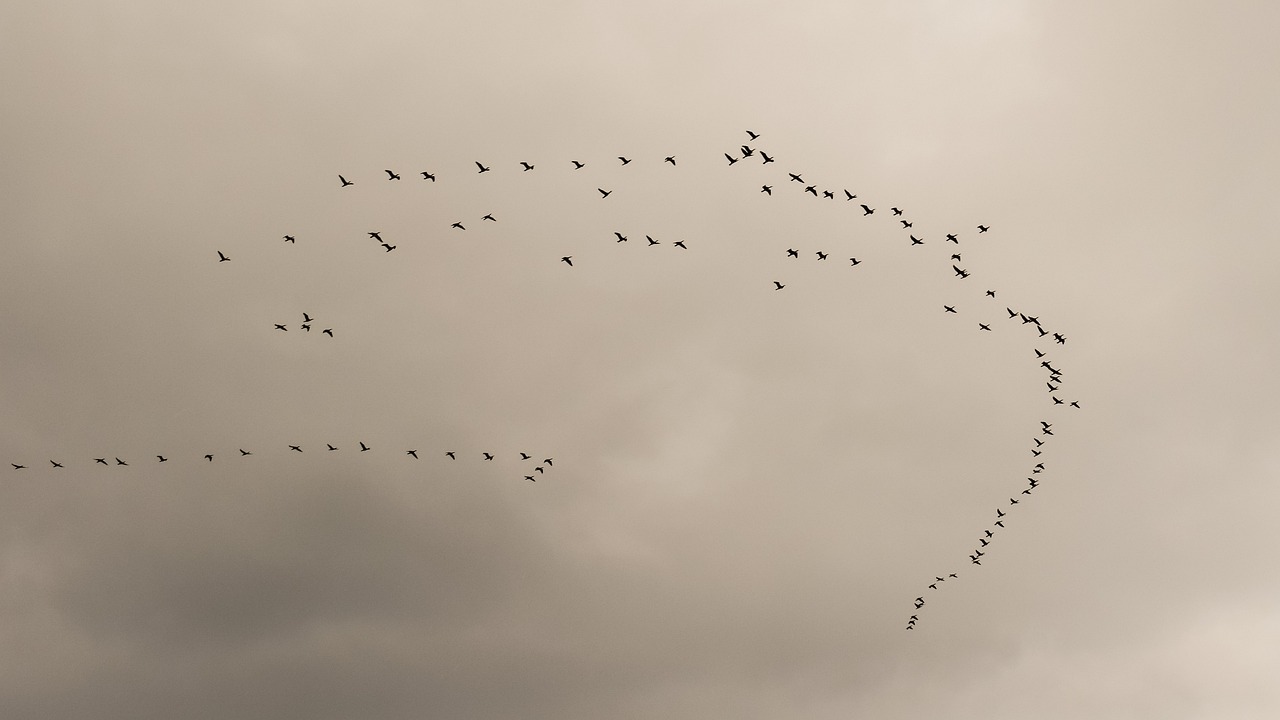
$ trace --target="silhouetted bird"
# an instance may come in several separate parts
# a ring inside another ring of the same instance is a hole
[[[1073,402],[1069,403],[1071,407],[1073,407],[1077,409],[1080,409],[1080,404],[1079,406],[1078,401],[1071,401]]]
[[[524,476],[524,479],[528,480],[532,482],[536,482],[536,479],[532,476]]]
[[[287,331],[287,327],[285,325],[279,324],[274,324],[275,329],[278,329],[283,331]]]
[[[824,198],[829,199],[834,199],[834,194],[830,191],[824,190],[822,194]]]
[[[631,160],[623,156],[618,156],[618,158],[625,167],[626,164],[630,164]]]
[[[296,244],[296,241],[294,237],[290,235],[286,235],[282,237],[285,241],[291,243]]]
[[[167,458],[161,455],[157,455],[156,457],[158,458],[158,462],[167,462]]]
[[[1017,316],[1019,313],[1016,312],[1009,308],[1006,308],[1006,310],[1009,314],[1009,318],[1011,319]]]
[[[410,450],[405,453],[407,454],[413,457],[415,458],[413,459],[418,459],[417,455],[416,450]]]
[[[787,256],[791,257],[798,258],[798,251],[794,249],[789,248],[786,252]]]
[[[728,161],[730,165],[734,164],[737,162],[737,158],[736,158],[726,153],[724,155]]]
[[[204,457],[208,462],[212,462],[213,456],[212,454],[207,454]]]
[[[616,242],[624,242],[628,241],[628,238],[619,232],[615,231],[614,233],[617,239]]]
[[[903,211],[895,207],[891,207],[891,210],[894,216],[901,216],[903,213]]]
[[[913,227],[913,225],[910,221],[903,220],[898,221],[902,224],[904,230],[905,229]]]
[[[478,168],[478,174],[490,171],[490,168],[483,165],[479,161],[475,162]]]
[[[523,161],[519,162],[523,166],[523,170],[527,172],[528,171],[534,169],[535,166]]]
[[[526,460],[531,459],[532,456],[529,455],[525,453],[522,452],[518,454],[520,454],[521,460]]]
[[[63,468],[63,465],[55,461],[50,460],[51,463],[54,468]]]
[[[1053,336],[1057,343],[1065,345],[1066,338],[1062,334],[1055,332]]]
[[[857,198],[857,195],[851,193],[846,189],[843,190],[846,197],[846,202],[851,200]]]
[[[327,328],[323,330],[322,329],[322,333],[328,335],[332,338],[333,337],[333,333],[331,328]]]
[[[548,466],[553,466],[553,458],[545,458],[542,462]]]
[[[496,222],[496,218],[491,214],[487,214],[482,217],[482,221],[491,221]]]
[[[310,323],[314,320],[309,316],[309,314],[305,312],[303,313],[304,317],[304,322]]]
[[[815,186],[810,185],[804,188],[804,191],[810,193],[817,198],[818,194],[815,187]]]
[[[827,254],[821,251],[817,251],[817,256],[819,260],[826,260],[828,256]]]
[[[237,448],[240,453],[242,457],[252,455],[252,452]]]
[[[104,465],[108,465],[107,461],[103,458],[95,458],[95,463],[99,463]]]
[[[535,467],[535,471],[541,474],[545,474],[545,471],[543,467],[539,466]]]
[[[754,150],[747,145],[743,145],[739,147],[743,154],[743,157],[749,157],[754,154]]]
[[[871,208],[865,204],[861,204],[861,208],[862,208],[864,212],[864,216],[866,216],[874,213],[876,211],[872,208]]]
[[[495,458],[492,454],[487,452],[483,452],[484,459],[487,461],[491,461]]]
[[[981,323],[979,324],[980,330],[991,331],[991,329],[989,325],[983,324]]]
[[[676,161],[674,156],[668,156],[664,158],[664,162],[668,162],[674,166],[676,165]]]
[[[390,170],[385,170],[389,177],[387,178],[390,180],[400,180],[401,178],[399,174],[397,174]]]
[[[328,451],[334,451],[338,450],[338,448],[330,444],[326,443]]]
[[[746,130],[746,132],[749,136],[752,141],[753,141],[759,137],[759,135],[749,130]]]
[[[946,234],[946,240],[951,242],[958,245],[958,240],[956,234]]]
[[[606,198],[610,195],[612,191],[607,191],[603,189],[599,188],[598,187],[598,192],[600,192],[602,196],[602,199]]]
[[[965,270],[953,265],[953,270],[957,276],[963,279],[968,277],[969,273]]]
[[[452,223],[450,227],[462,230],[466,229],[460,221],[459,222]]]
[[[367,232],[367,235],[372,239],[380,243],[383,241],[380,235],[380,231]]]
[[[224,255],[221,251],[217,251],[218,253],[219,258],[219,262],[225,262],[230,260],[230,258]]]
[[[15,470],[26,469],[26,466],[18,464],[10,463]]]
[[[765,152],[761,151],[759,153],[762,159],[762,164],[774,162],[774,158],[768,155]]]
[[[364,452],[370,450],[371,448],[361,441],[359,444],[360,444],[361,452]]]
[[[851,262],[851,266],[855,266],[861,263],[857,258],[851,258],[853,257],[849,258]]]
[[[997,293],[993,290],[987,290],[985,294],[989,297],[995,298]]]
[[[648,242],[648,245],[651,246],[660,244],[659,241],[654,240],[653,238],[647,235],[645,236]]]
[[[452,451],[448,451],[444,454],[447,456],[451,459],[456,459],[455,453]]]
[[[673,246],[676,247],[683,249],[688,249],[687,247],[682,240],[681,241],[677,241],[673,243]]]
[[[778,281],[774,281],[775,286],[775,290],[780,290],[782,289],[786,286]]]
[[[435,183],[436,179],[434,174],[424,171],[420,173],[423,177],[424,180],[429,180]]]
[[[791,181],[799,182],[803,184],[803,181],[800,175],[791,173],[788,173],[789,177],[790,177]]]
[[[384,243],[383,242],[382,247],[384,247],[386,252],[389,252],[397,248],[398,246],[389,245],[389,244]]]
[[[571,266],[574,264],[570,261],[572,256],[565,256],[561,258],[561,261]]]
[[[346,180],[340,173],[338,176],[342,184],[341,187],[345,187],[355,184],[351,181]]]
[[[910,240],[912,246],[919,245],[923,245],[924,243],[923,239],[916,238],[914,235],[909,235]]]
[[[288,445],[289,449],[301,453],[302,449],[298,446],[294,445]]]
[[[989,227],[981,225],[980,224],[977,228],[979,232],[980,233],[984,233],[988,231]]]
[[[950,306],[944,305],[944,311],[950,313],[957,313],[957,312],[954,307]]]
[[[762,190],[760,191],[771,196],[771,191],[772,190],[771,186],[766,185],[762,185]]]
[[[575,168],[576,169],[580,169],[584,167],[585,165],[578,161],[575,160],[571,161]]]

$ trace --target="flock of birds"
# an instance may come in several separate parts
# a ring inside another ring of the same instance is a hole
[[[984,289],[979,298],[974,322],[978,332],[994,332],[998,322],[1027,333],[1038,369],[1043,370],[1050,408],[1065,406],[1078,411],[1081,402],[1064,397],[1065,373],[1049,355],[1049,349],[1065,346],[1068,338],[1061,332],[1045,328],[1038,316],[996,302],[997,290]],[[1048,468],[1044,456],[1054,435],[1052,422],[1041,419],[1032,436],[1025,488],[994,509],[992,519],[982,530],[967,557],[971,565],[980,567],[989,548],[1012,520],[1016,507],[1038,489]],[[804,173],[787,172],[771,182],[760,185],[759,193],[771,198],[784,188],[820,201],[838,201],[854,209],[856,218],[872,218],[879,209],[846,188],[821,187],[804,179]],[[946,262],[957,291],[968,288],[975,274],[963,259],[961,234],[957,231],[943,232],[936,244],[946,249]],[[905,248],[919,248],[935,242],[918,229],[902,207],[887,207],[895,231],[903,234]],[[929,596],[960,577],[958,570],[930,575],[923,592],[913,600],[914,612],[909,617],[904,628],[914,630]],[[744,142],[722,156],[732,168],[753,159],[767,167],[777,162],[776,156]],[[533,482],[552,467],[552,458],[546,458],[523,477]],[[397,250],[397,245],[384,239],[379,231],[368,231],[367,236],[387,253]],[[970,313],[954,300],[943,305],[942,312],[959,317]],[[832,253],[821,249],[802,251],[815,262],[828,262]],[[128,466],[127,462],[117,457],[92,458],[94,464]],[[783,262],[800,261],[803,252],[795,247],[786,247]],[[522,173],[534,172],[538,166],[525,160],[510,166]],[[437,173],[431,169],[418,172],[424,182],[437,183]],[[402,182],[402,174],[386,168],[384,182]],[[569,159],[569,166],[574,173],[588,168],[587,162]],[[495,173],[493,166],[476,161],[476,174]],[[355,187],[356,182],[339,173],[339,189]],[[299,329],[310,332],[314,319],[305,312]],[[628,243],[632,239],[621,231],[613,231],[614,243]],[[644,245],[651,248],[665,244],[649,235],[644,235]],[[678,157],[668,154],[658,163],[678,167]],[[596,187],[600,200],[609,200],[614,190]],[[574,268],[574,255],[561,255],[558,262]],[[450,230],[466,231],[466,219],[452,222]],[[783,291],[789,285],[781,280],[771,280],[773,291]],[[494,213],[487,213],[476,221],[480,223],[497,223]],[[848,268],[859,268],[865,260],[851,255]],[[678,250],[690,250],[684,239],[668,243]],[[991,231],[991,225],[974,225],[977,236]],[[623,168],[635,160],[619,154],[617,160]],[[218,249],[218,263],[231,262],[231,258]],[[761,135],[747,130],[748,143],[755,143]],[[303,453],[303,447],[290,444],[285,452]],[[295,244],[298,240],[292,235],[283,235],[284,243]],[[288,332],[288,323],[277,323],[274,330]],[[404,450],[407,457],[418,459],[417,449]],[[206,452],[201,459],[213,463],[216,454]],[[444,451],[441,457],[456,459],[455,451]],[[532,461],[533,455],[520,453],[521,462]],[[240,457],[252,456],[253,452],[237,448]],[[324,452],[337,451],[339,447],[326,443]],[[484,451],[482,461],[493,461],[494,455]],[[333,328],[323,328],[320,333],[333,337]],[[360,441],[359,452],[367,452],[372,449]],[[26,465],[11,463],[15,470],[26,470]],[[167,456],[155,455],[157,462],[168,462]],[[53,468],[64,468],[60,462],[49,460]]]

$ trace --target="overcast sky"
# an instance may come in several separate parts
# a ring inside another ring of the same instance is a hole
[[[693,718],[1264,718],[1280,714],[1280,529],[1278,242],[1280,9],[1268,2],[374,2],[67,2],[0,5],[0,478],[0,717],[17,718],[319,720]],[[1063,374],[1052,394],[1037,349]],[[1005,309],[1037,317],[1054,342]],[[969,559],[992,529],[980,567]]]

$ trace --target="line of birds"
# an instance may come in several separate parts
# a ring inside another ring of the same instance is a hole
[[[545,475],[548,469],[554,466],[554,457],[547,457],[539,462],[535,462],[530,475],[523,475],[524,479],[535,482],[537,478],[531,473],[537,473],[539,477]],[[130,462],[113,455],[109,457],[95,457],[84,463],[88,465],[119,466],[130,466]],[[236,453],[229,453],[234,457],[243,458],[255,455],[253,451],[242,448],[236,448]],[[439,453],[440,457],[457,460],[460,453],[453,450],[446,450]],[[303,447],[300,445],[286,444],[285,453],[304,453]],[[481,461],[494,461],[497,454],[482,450],[479,454]],[[217,456],[222,456],[218,453],[207,453],[197,458],[211,464]],[[418,449],[408,449],[403,454],[416,460],[420,459]],[[368,452],[374,449],[363,441],[358,441],[359,453]],[[518,452],[521,463],[533,460],[535,456],[525,452]],[[10,462],[11,467],[16,471],[31,469],[28,465]],[[50,469],[65,469],[64,463],[50,459]],[[324,443],[324,452],[340,451],[339,447],[331,443]],[[170,457],[162,454],[156,454],[156,463],[170,463]]]
[[[314,321],[307,312],[303,312],[303,322],[299,326],[302,331],[309,332],[312,330],[312,324]],[[288,328],[287,324],[275,323],[274,329],[287,332]],[[332,328],[324,328],[320,333],[327,335],[331,338],[334,337]]]

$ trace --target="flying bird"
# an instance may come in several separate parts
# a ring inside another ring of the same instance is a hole
[[[548,466],[553,466],[553,458],[545,458],[542,462]]]
[[[798,258],[798,251],[794,249],[789,248],[786,252],[787,256],[791,257]]]
[[[520,454],[521,460],[526,460],[531,459],[532,456],[522,452],[518,453]]]
[[[435,182],[436,178],[434,174],[429,172],[423,171],[420,174],[422,175],[424,180],[429,180]]]
[[[561,261],[567,264],[572,267],[573,263],[571,261],[571,257],[573,256],[565,256],[561,258]]]
[[[771,186],[766,185],[762,185],[762,190],[760,191],[771,196],[771,191],[772,190]]]
[[[846,201],[848,201],[857,198],[857,195],[851,193],[845,188],[843,191],[846,197]]]
[[[743,158],[752,156],[754,153],[753,149],[746,145],[742,145],[740,148],[743,154]]]
[[[339,449],[335,447],[330,444],[326,443],[326,444],[328,451],[335,451]]]
[[[965,278],[969,277],[969,272],[963,269],[959,268],[953,264],[953,269],[956,275],[961,278]]]
[[[989,227],[982,225],[978,225],[977,228],[979,232],[980,233],[984,233],[988,231]]]
[[[419,459],[418,458],[416,450],[410,450],[405,453],[411,456],[415,459]]]
[[[991,327],[989,325],[985,324],[979,323],[979,326],[980,330],[991,331]]]
[[[388,180],[400,180],[401,176],[388,169],[389,170],[383,170],[389,175]]]
[[[304,322],[310,323],[314,320],[309,316],[309,314],[305,312],[303,313],[304,317]]]
[[[676,247],[683,249],[688,249],[687,247],[682,240],[673,243],[673,246]]]
[[[726,153],[724,155],[728,161],[729,165],[735,164],[739,160]]]
[[[958,240],[956,234],[946,234],[946,240],[951,242],[958,245]]]
[[[824,198],[829,199],[834,199],[834,195],[831,191],[825,190],[824,190],[822,194]]]
[[[523,171],[528,171],[534,169],[535,166],[523,161],[519,162],[523,167]]]
[[[575,160],[571,160],[572,164],[574,165],[575,169],[580,169],[586,166],[582,163],[578,161]]]
[[[482,217],[482,221],[491,221],[496,222],[496,218],[491,214],[487,214]]]
[[[230,258],[224,255],[221,251],[217,251],[219,258],[219,262],[226,262],[230,260]]]
[[[623,165],[630,164],[631,160],[623,156],[617,156]]]
[[[782,289],[786,286],[778,281],[774,281],[775,286],[775,290],[780,290]]]
[[[617,239],[616,242],[627,242],[628,238],[619,232],[615,231],[614,233]]]
[[[287,327],[285,325],[279,324],[274,324],[275,329],[278,329],[283,331],[287,331]]]
[[[910,221],[903,220],[898,221],[902,224],[904,230],[905,229],[913,227],[913,225]]]
[[[490,171],[490,168],[483,165],[477,161],[475,163],[478,168],[478,174]]]
[[[466,229],[460,221],[459,222],[452,223],[450,227],[462,230]]]
[[[10,463],[15,470],[27,469],[26,468],[26,466],[18,464]]]
[[[451,459],[456,459],[455,453],[452,451],[446,451],[445,454],[447,456]]]
[[[346,179],[340,174],[338,176],[342,184],[341,187],[346,187],[354,184],[353,182]]]
[[[389,252],[397,248],[398,246],[389,245],[389,244],[384,243],[383,242],[382,247],[384,247],[386,252]]]
[[[331,328],[327,328],[323,330],[322,329],[322,333],[327,335],[331,337],[332,338],[333,337],[333,333]]]
[[[865,204],[860,205],[864,212],[864,217],[874,213],[875,211],[874,209],[869,207]]]
[[[790,177],[791,181],[799,182],[803,184],[803,181],[800,175],[792,173],[788,173],[789,177]]]
[[[606,198],[610,195],[612,191],[607,191],[603,189],[599,188],[598,187],[598,192],[600,192],[602,196],[602,199]]]
[[[371,448],[361,441],[359,444],[360,444],[361,452],[364,452],[370,450]]]
[[[167,458],[161,455],[157,455],[156,457],[158,458],[158,462],[167,462]]]
[[[894,216],[901,216],[903,213],[903,211],[895,207],[891,207],[891,210]]]
[[[237,448],[240,453],[242,457],[252,455],[252,452]]]
[[[996,291],[992,290],[987,290],[985,294],[989,297],[995,298],[996,296]]]
[[[645,236],[646,238],[649,246],[652,246],[660,244],[659,241],[654,240],[653,238],[647,235]]]
[[[819,260],[826,260],[828,256],[827,253],[825,253],[821,251],[817,251],[817,256]]]
[[[487,461],[491,461],[495,458],[492,454],[487,452],[483,452],[484,459]]]
[[[805,187],[803,191],[811,193],[814,197],[818,196],[815,186],[811,185]]]
[[[107,461],[103,458],[95,458],[95,463],[99,463],[104,465],[108,465]]]
[[[213,454],[207,454],[203,457],[209,462],[212,462],[213,458]]]
[[[774,162],[774,158],[768,155],[765,152],[761,151],[759,153],[762,159],[762,164]]]
[[[861,263],[861,261],[856,258],[850,257],[852,258],[849,258],[851,262],[851,266],[855,266]]]
[[[664,162],[671,163],[674,167],[677,164],[674,156],[668,156],[664,158]]]
[[[911,245],[915,246],[916,245],[923,245],[924,243],[923,239],[916,238],[914,235],[908,235],[911,241]]]
[[[957,312],[954,307],[950,306],[944,305],[944,311],[948,313],[957,313]]]
[[[383,241],[380,235],[380,231],[373,231],[367,233],[368,237],[380,243]]]
[[[303,452],[300,446],[293,445],[289,445],[290,450],[292,450],[300,453]]]
[[[295,240],[294,236],[288,235],[284,235],[283,238],[286,242],[296,244],[296,240]]]
[[[753,141],[759,137],[759,135],[749,130],[746,130],[746,132],[749,136],[752,141]]]

